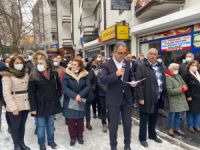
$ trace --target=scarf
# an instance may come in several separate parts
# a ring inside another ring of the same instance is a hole
[[[23,78],[25,75],[25,70],[24,69],[20,71],[12,68],[9,68],[9,72],[13,74],[16,78]]]
[[[189,71],[200,83],[200,75],[198,71],[195,72],[197,73],[195,73],[191,71]]]

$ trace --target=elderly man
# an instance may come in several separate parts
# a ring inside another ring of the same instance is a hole
[[[141,145],[145,147],[148,147],[147,138],[147,122],[148,124],[148,131],[149,139],[151,139],[155,141],[155,142],[162,143],[162,140],[157,137],[156,130],[155,131],[157,121],[158,111],[159,106],[163,105],[164,104],[165,92],[165,85],[166,81],[164,73],[164,69],[161,63],[157,62],[158,53],[157,49],[153,48],[152,48],[148,51],[147,55],[147,59],[145,58],[143,62],[138,67],[136,73],[136,80],[139,80],[146,79],[142,82],[140,82],[136,89],[136,100],[138,100],[140,109],[140,121],[139,138]]]
[[[101,66],[101,74],[100,78],[101,82],[107,85],[106,101],[108,106],[110,123],[109,124],[109,130],[110,142],[111,150],[117,150],[117,134],[120,111],[122,117],[124,133],[124,150],[131,150],[130,144],[131,142],[131,117],[132,111],[131,107],[132,101],[132,97],[131,86],[134,87],[138,84],[134,81],[134,77],[131,70],[129,62],[125,60],[126,52],[126,44],[123,42],[118,42],[115,46],[114,51],[113,58],[111,59]],[[132,81],[130,85],[125,82],[129,82]]]

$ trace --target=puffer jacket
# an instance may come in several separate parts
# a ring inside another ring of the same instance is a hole
[[[28,98],[28,85],[29,75],[27,74],[22,78],[16,78],[15,76],[11,75],[8,72],[8,75],[3,76],[2,80],[3,90],[3,94],[6,105],[6,110],[9,112],[13,112],[16,110],[21,111],[25,110],[29,110],[30,108],[30,106]],[[21,92],[20,94],[17,92]]]

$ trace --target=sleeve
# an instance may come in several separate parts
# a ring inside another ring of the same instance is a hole
[[[36,89],[36,84],[34,80],[30,80],[29,78],[28,89],[28,94],[30,103],[30,107],[31,109],[29,110],[34,111],[38,110],[37,109],[36,98],[36,91],[37,87]]]
[[[6,68],[5,64],[1,61],[0,62],[0,71],[2,71],[6,69]]]
[[[15,112],[13,111],[18,110],[18,107],[14,99],[13,98],[12,93],[11,95],[12,89],[12,81],[11,77],[8,77],[6,76],[2,78],[3,91],[3,95],[5,100],[6,106],[11,112]]]
[[[57,72],[55,72],[55,76],[56,86],[56,90],[59,97],[61,97],[62,93],[61,92],[61,84],[59,76]]]
[[[143,85],[144,87],[143,82],[141,82],[136,86],[135,90],[136,94],[136,100],[144,100],[143,87]],[[139,80],[143,79],[144,77],[142,70],[142,65],[138,66],[136,71],[135,76],[136,81]]]
[[[166,84],[167,92],[168,94],[173,96],[179,94],[181,94],[182,93],[181,88],[174,88],[173,85],[172,81],[168,78],[170,77],[167,77],[166,80]]]
[[[86,80],[86,85],[79,93],[79,94],[81,97],[82,98],[87,96],[91,87],[91,84],[89,79],[87,75]]]
[[[118,80],[118,78],[115,72],[110,74],[109,73],[108,68],[104,65],[103,64],[100,70],[101,72],[100,79],[102,83],[107,84],[111,83],[117,80]]]
[[[68,89],[68,84],[67,79],[64,78],[66,77],[64,77],[61,84],[63,92],[64,92],[64,94],[73,99],[75,99],[75,98],[77,94],[78,93],[76,93],[69,88]]]

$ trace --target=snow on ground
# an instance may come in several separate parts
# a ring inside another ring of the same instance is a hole
[[[55,135],[55,141],[59,146],[58,150],[110,150],[109,143],[109,138],[108,133],[104,133],[102,132],[101,121],[98,119],[93,119],[92,122],[93,130],[89,132],[86,128],[84,134],[84,141],[85,141],[84,145],[79,145],[81,144],[76,143],[76,145],[72,147],[70,146],[69,145],[70,140],[67,127],[64,123],[64,119],[60,114],[55,117],[57,118],[55,128],[56,128]],[[162,144],[158,144],[151,140],[148,140],[149,147],[145,148],[141,146],[138,140],[138,126],[133,124],[132,129],[132,141],[131,146],[133,150],[183,150],[183,149],[168,142],[164,140]],[[39,149],[37,142],[37,138],[35,134],[34,136],[34,128],[35,130],[34,119],[30,116],[29,116],[27,121],[26,128],[25,143],[33,150],[39,150]],[[13,150],[13,146],[11,136],[8,134],[7,129],[7,125],[5,119],[5,113],[3,113],[2,116],[2,130],[0,133],[0,150]],[[118,136],[118,150],[123,150],[123,136],[122,125],[119,125]],[[47,150],[50,150],[51,148],[47,146]]]

